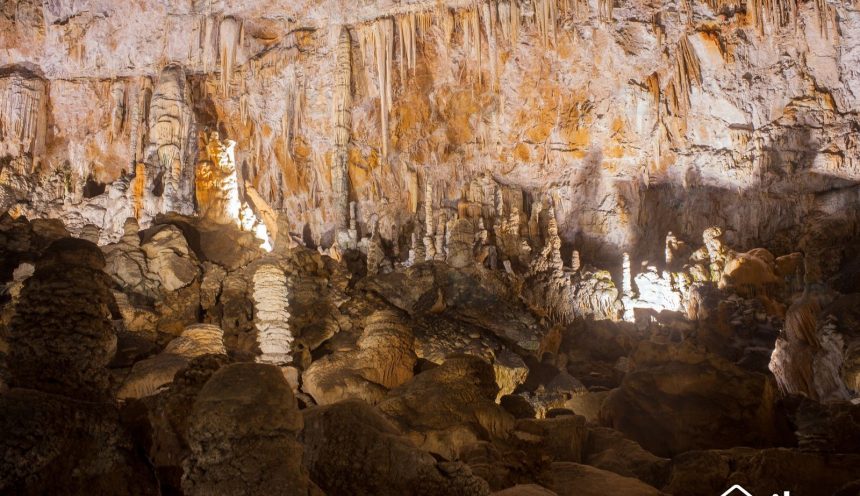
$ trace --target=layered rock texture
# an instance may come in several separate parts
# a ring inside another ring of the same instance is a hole
[[[715,495],[738,483],[754,494],[856,494],[860,484],[860,148],[860,4],[852,0],[497,0],[221,1],[4,0],[0,10],[0,494],[566,495],[570,494]]]

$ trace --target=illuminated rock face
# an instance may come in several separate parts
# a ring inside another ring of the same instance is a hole
[[[860,92],[860,13],[857,2],[782,0],[368,0],[220,1],[0,0],[0,259],[0,432],[15,432],[0,444],[0,493],[53,494],[53,473],[83,473],[56,443],[111,431],[93,446],[149,454],[162,494],[260,493],[429,494],[482,494],[537,483],[562,495],[587,485],[597,492],[721,494],[741,473],[736,464],[776,471],[789,488],[806,487],[800,459],[831,493],[854,481],[860,470],[857,400],[860,386],[860,228]],[[41,395],[105,403],[91,412],[121,416],[136,439],[120,434],[120,422],[92,423],[83,412],[64,432],[58,403]],[[61,453],[56,464],[27,458],[30,453]],[[39,265],[46,252],[62,259],[49,272]],[[684,485],[699,471],[709,474],[687,493]],[[94,488],[126,487],[107,475]],[[51,251],[50,242],[67,236],[63,253]]]
[[[339,230],[348,229],[348,203],[356,201],[358,228],[367,234],[372,216],[389,217],[392,227],[380,233],[386,245],[396,244],[405,261],[414,227],[426,222],[417,210],[432,183],[434,209],[462,202],[475,206],[470,183],[486,173],[532,196],[552,196],[562,241],[575,244],[585,259],[647,250],[649,259],[662,258],[663,236],[670,231],[680,240],[694,239],[705,228],[719,223],[740,250],[772,242],[785,245],[786,231],[810,249],[818,249],[820,222],[852,221],[858,149],[850,131],[856,124],[856,77],[858,16],[852,3],[790,1],[791,9],[766,2],[720,2],[668,7],[636,0],[619,5],[563,0],[472,3],[460,0],[393,2],[293,2],[273,18],[268,0],[246,0],[237,4],[163,6],[150,0],[122,7],[109,2],[62,2],[28,8],[1,21],[0,46],[8,47],[7,66],[1,68],[0,98],[16,111],[3,113],[2,155],[30,154],[42,167],[12,204],[28,199],[27,215],[57,216],[52,197],[38,192],[58,189],[52,178],[68,164],[69,202],[61,211],[76,211],[106,232],[105,242],[122,235],[112,216],[92,217],[81,191],[89,176],[106,185],[146,163],[142,225],[159,212],[193,213],[197,132],[217,130],[234,141],[239,199],[247,201],[246,183],[299,234],[308,225],[310,239],[328,249]],[[438,223],[418,236],[438,236]],[[528,218],[530,205],[511,205]],[[805,63],[784,66],[782,57]],[[498,221],[484,212],[486,227]],[[276,221],[265,223],[273,239]]]
[[[221,141],[217,132],[213,132],[205,148],[209,159],[198,164],[196,176],[196,196],[199,215],[224,224],[232,223],[238,225],[241,205],[238,188],[238,181],[235,164],[235,142],[228,140]]]

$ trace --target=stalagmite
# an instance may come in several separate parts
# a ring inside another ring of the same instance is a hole
[[[292,352],[293,335],[289,325],[290,315],[288,308],[289,302],[289,296],[286,276],[281,268],[271,263],[264,263],[257,268],[253,278],[254,320],[257,331],[257,343],[261,353],[257,358],[257,362],[279,365],[284,365],[292,362],[291,350]]]
[[[218,223],[240,225],[240,219],[241,201],[239,197],[238,181],[235,163],[235,142],[228,139],[221,140],[218,132],[212,132],[206,146],[208,160],[201,162],[198,166],[196,177],[196,193],[197,203],[200,215]]]
[[[193,126],[193,115],[189,90],[184,69],[178,65],[169,65],[162,70],[150,104],[148,144],[146,155],[146,162],[148,167],[145,200],[145,214],[150,218],[158,213],[174,211],[187,214],[193,210],[192,193],[192,185],[184,184],[186,155],[189,151]]]
[[[349,220],[349,145],[352,121],[352,98],[351,89],[352,55],[351,37],[348,28],[342,26],[337,47],[334,101],[335,123],[335,153],[331,175],[335,214],[335,223],[339,229],[347,229]]]
[[[580,254],[578,250],[573,250],[571,254],[571,264],[570,266],[572,271],[577,272],[581,269],[581,261]]]
[[[624,306],[624,320],[630,322],[635,320],[633,309],[633,297],[632,280],[630,256],[627,252],[623,253],[622,266],[622,302]]]
[[[678,240],[671,231],[667,233],[665,244],[665,263],[667,267],[671,266],[674,260],[674,251],[677,247]]]
[[[238,20],[232,17],[226,17],[221,22],[219,28],[219,49],[221,78],[221,89],[225,96],[230,97],[230,86],[239,48],[242,28]]]

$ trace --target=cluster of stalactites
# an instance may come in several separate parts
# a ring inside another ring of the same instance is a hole
[[[35,76],[30,76],[17,72],[13,72],[5,76],[0,76],[0,155],[9,155],[16,156],[26,154],[39,154],[43,148],[46,135],[47,115],[47,82]]]
[[[483,81],[484,60],[490,75],[489,85],[497,86],[498,48],[502,40],[512,46],[519,41],[523,17],[531,18],[542,44],[547,47],[556,44],[559,18],[563,11],[579,15],[588,10],[585,0],[534,0],[534,11],[527,13],[517,0],[501,0],[489,2],[478,2],[471,6],[454,11],[445,6],[406,12],[391,16],[381,17],[355,27],[362,53],[375,73],[379,102],[382,156],[387,159],[390,151],[389,117],[393,104],[393,74],[395,58],[399,65],[400,84],[404,86],[416,70],[419,40],[430,32],[434,24],[438,27],[446,47],[451,45],[456,30],[462,34],[462,47],[468,71],[479,84]],[[599,0],[599,12],[601,20],[610,20],[612,15],[612,0]],[[341,103],[336,95],[335,109]],[[337,44],[343,44],[343,33]]]

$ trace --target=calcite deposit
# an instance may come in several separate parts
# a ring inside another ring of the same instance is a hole
[[[857,494],[860,483],[860,3],[855,0],[134,0],[0,0],[0,494],[566,495],[570,494],[717,495],[737,484],[750,494]]]

